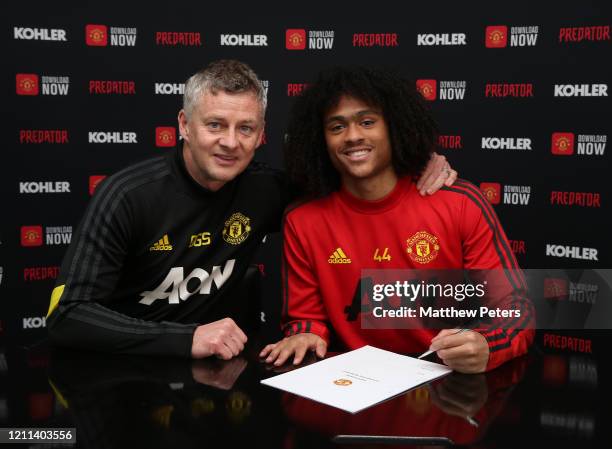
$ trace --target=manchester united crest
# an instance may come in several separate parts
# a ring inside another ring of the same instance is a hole
[[[225,223],[222,234],[225,241],[231,244],[236,245],[240,244],[248,237],[251,230],[250,222],[249,218],[240,213],[234,213]]]
[[[421,264],[427,264],[436,258],[440,249],[439,242],[437,237],[425,231],[419,231],[407,240],[407,252],[410,258],[414,261]]]

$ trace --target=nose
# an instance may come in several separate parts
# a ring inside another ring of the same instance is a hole
[[[358,125],[354,123],[350,123],[347,127],[345,135],[345,142],[352,144],[359,143],[363,140],[363,136],[360,129]]]
[[[219,142],[221,146],[227,149],[232,150],[236,149],[238,146],[238,141],[236,129],[232,127],[228,127],[226,131],[221,138]]]

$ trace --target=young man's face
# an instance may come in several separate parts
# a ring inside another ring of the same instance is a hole
[[[220,91],[215,94],[204,92],[188,118],[183,110],[178,116],[180,132],[185,141],[183,151],[186,167],[191,176],[201,185],[214,192],[243,172],[253,157],[256,148],[260,145],[263,133],[264,123],[262,110],[255,94],[251,92],[232,94]]]
[[[343,184],[351,191],[366,181],[378,180],[395,184],[396,179],[392,165],[392,154],[387,125],[382,113],[378,108],[372,107],[360,100],[349,96],[342,96],[337,105],[328,110],[324,117],[324,131],[329,155],[334,166],[340,173]]]

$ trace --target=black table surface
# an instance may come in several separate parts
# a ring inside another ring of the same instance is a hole
[[[612,414],[610,410],[610,363],[607,357],[573,353],[544,353],[535,347],[528,355],[511,361],[486,374],[467,375],[456,373],[410,391],[354,415],[262,385],[259,381],[290,368],[274,371],[258,360],[256,343],[248,347],[241,356],[230,361],[210,359],[196,361],[136,356],[113,356],[97,353],[51,349],[43,343],[32,347],[8,346],[0,350],[0,427],[76,428],[77,444],[70,447],[97,448],[143,448],[258,447],[287,449],[337,447],[380,447],[390,445],[423,446],[472,446],[480,448],[551,447],[609,447],[612,442]],[[29,447],[66,447],[59,444],[34,444]]]

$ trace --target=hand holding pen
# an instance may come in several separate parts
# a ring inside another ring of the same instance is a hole
[[[448,366],[456,371],[464,373],[475,373],[484,372],[488,363],[489,353],[489,348],[487,340],[478,332],[463,328],[459,329],[442,329],[431,341],[429,350],[423,354],[418,358],[422,358],[436,351],[438,357]]]
[[[430,345],[430,349],[429,349],[416,358],[421,359],[431,354],[437,350],[438,349],[432,349],[432,345]],[[455,331],[452,334],[452,335],[467,331],[470,329],[462,328],[459,329],[451,329],[451,331]],[[434,340],[440,336],[440,334],[439,334],[431,340],[433,344],[433,340]]]

